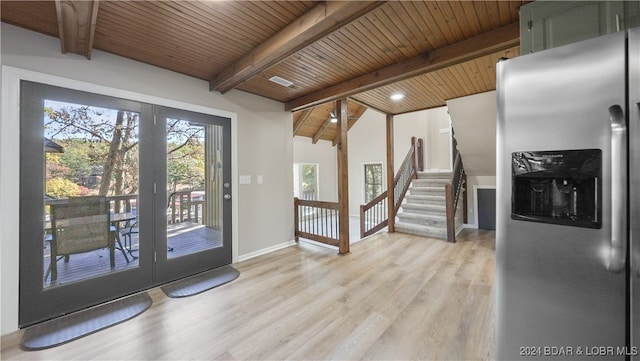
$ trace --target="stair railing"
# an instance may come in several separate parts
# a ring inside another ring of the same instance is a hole
[[[455,217],[459,198],[462,192],[466,178],[461,158],[459,152],[458,152],[454,161],[453,170],[449,183],[445,185],[446,220],[447,230],[447,241],[455,243],[456,241],[456,234]]]
[[[417,178],[417,171],[423,169],[423,159],[422,154],[423,140],[412,136],[410,148],[394,179],[394,211],[393,218],[399,209],[413,179]],[[360,221],[361,239],[377,232],[387,226],[389,217],[387,204],[388,198],[388,189],[369,202],[360,206]]]
[[[294,197],[294,210],[295,240],[298,241],[300,237],[323,243],[334,246],[339,246],[339,216],[340,205],[336,202],[329,202],[310,200],[305,200]]]

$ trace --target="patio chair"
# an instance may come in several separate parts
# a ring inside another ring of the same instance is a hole
[[[135,219],[131,221],[128,221],[126,225],[122,229],[121,227],[119,231],[122,236],[124,243],[124,248],[128,251],[130,256],[134,259],[139,258],[131,253],[137,250],[132,249],[132,235],[139,234],[138,222]],[[128,247],[127,244],[127,239],[128,241]]]
[[[116,234],[112,230],[109,217],[109,204],[104,196],[90,196],[86,197],[71,197],[66,204],[51,204],[51,227],[52,231],[51,244],[51,256],[49,270],[51,274],[51,280],[52,284],[57,282],[57,261],[63,257],[67,263],[70,255],[88,252],[105,248],[109,249],[111,270],[115,268],[115,244]]]

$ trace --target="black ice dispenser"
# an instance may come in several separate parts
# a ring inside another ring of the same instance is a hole
[[[602,152],[598,149],[577,150],[516,152],[512,153],[512,219],[556,224],[580,227],[601,228],[601,180]]]

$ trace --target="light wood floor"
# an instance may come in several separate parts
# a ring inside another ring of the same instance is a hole
[[[350,254],[341,256],[326,248],[305,244],[294,246],[236,264],[241,276],[231,283],[193,297],[178,299],[166,298],[158,288],[149,291],[154,303],[150,310],[132,320],[56,348],[34,352],[24,352],[19,349],[21,331],[2,338],[2,360],[237,360],[321,360],[367,359],[378,360],[487,360],[494,356],[494,301],[495,237],[492,231],[464,230],[456,244],[397,233],[381,233],[353,245]]]

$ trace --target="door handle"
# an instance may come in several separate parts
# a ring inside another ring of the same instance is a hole
[[[230,200],[231,199],[231,195],[229,194],[224,194],[223,198],[226,200]]]
[[[609,109],[611,128],[611,204],[612,208],[611,215],[611,237],[609,261],[607,267],[608,270],[613,273],[618,273],[624,270],[626,263],[627,216],[627,127],[623,109],[618,105],[612,105]]]

